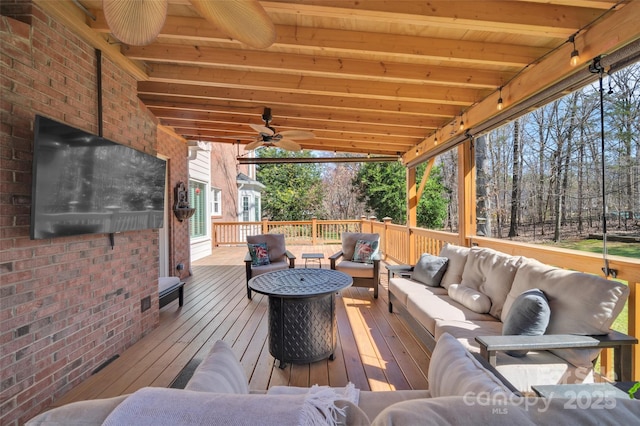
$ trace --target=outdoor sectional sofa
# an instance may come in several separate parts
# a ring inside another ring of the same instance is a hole
[[[198,367],[184,389],[144,388],[131,394],[111,398],[72,403],[43,413],[28,421],[27,426],[44,425],[151,425],[156,426],[203,425],[338,425],[410,425],[519,424],[632,424],[640,414],[640,401],[628,399],[607,399],[608,405],[587,407],[583,403],[580,409],[573,409],[566,399],[523,397],[493,369],[468,351],[453,337],[445,333],[440,339],[432,355],[428,374],[429,390],[406,390],[375,392],[354,390],[352,383],[342,388],[317,387],[305,388],[276,386],[263,393],[250,393],[244,370],[229,346],[222,341],[216,342],[207,356]]]
[[[438,256],[423,254],[416,266],[389,265],[389,312],[397,311],[431,351],[444,333],[449,333],[471,352],[481,353],[512,384],[521,391],[528,391],[536,384],[583,383],[594,382],[593,364],[603,347],[614,347],[616,380],[631,380],[631,345],[637,343],[637,339],[610,330],[611,325],[623,308],[629,294],[628,287],[618,282],[583,273],[556,268],[522,256],[512,256],[487,248],[473,247],[469,248],[446,244]]]

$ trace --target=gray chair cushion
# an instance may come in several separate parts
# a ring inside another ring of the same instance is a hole
[[[440,286],[440,283],[446,271],[448,264],[448,259],[445,257],[439,257],[426,253],[421,255],[421,256],[414,268],[411,278],[426,285],[435,287]]]
[[[548,326],[551,312],[547,298],[541,290],[537,289],[532,289],[524,292],[517,297],[514,302],[505,319],[502,335],[528,335],[535,336],[544,334]],[[519,357],[525,356],[528,351],[523,350],[521,351],[506,351],[506,353],[512,356]]]

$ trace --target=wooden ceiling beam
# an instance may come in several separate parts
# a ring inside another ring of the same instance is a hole
[[[326,122],[319,122],[314,126],[309,124],[308,120],[297,118],[286,118],[283,120],[279,120],[277,131],[290,130],[300,130],[302,129],[321,134],[324,132],[352,134],[362,134],[378,136],[392,137],[396,139],[407,139],[424,138],[426,131],[424,128],[414,128],[381,124],[343,123],[334,121]],[[221,135],[225,135],[232,138],[236,136],[247,137],[255,137],[256,133],[253,129],[246,125],[238,122],[218,120],[202,120],[182,119],[164,116],[161,121],[166,125],[172,127],[187,127],[218,131]]]
[[[475,68],[461,68],[422,64],[413,64],[393,62],[372,61],[357,59],[328,57],[275,52],[238,50],[203,46],[191,46],[155,43],[147,46],[123,46],[123,53],[131,59],[153,62],[166,62],[166,58],[171,58],[172,62],[188,65],[209,66],[244,71],[250,70],[291,74],[340,78],[356,78],[361,80],[419,84],[423,82],[438,85],[446,85],[450,87],[493,88],[501,85],[512,77],[517,70],[507,71],[486,70]]]
[[[215,108],[232,107],[248,109],[261,113],[262,107],[279,105],[299,108],[303,107],[318,110],[341,110],[356,113],[363,111],[375,111],[382,114],[399,115],[413,115],[439,117],[449,117],[460,112],[460,106],[440,104],[430,104],[408,101],[394,101],[374,99],[364,99],[334,96],[280,93],[269,90],[253,90],[229,88],[206,87],[173,83],[141,82],[138,86],[138,93],[142,99],[152,101],[174,97],[178,103],[198,103],[205,107]]]
[[[401,116],[389,117],[379,114],[368,113],[354,114],[337,111],[327,114],[315,114],[310,110],[306,115],[294,110],[277,109],[273,111],[274,117],[273,125],[275,125],[286,117],[297,117],[307,121],[307,127],[321,128],[324,123],[340,123],[344,124],[353,123],[360,123],[360,125],[403,126],[407,127],[428,129],[434,127],[434,121],[427,118],[409,118]],[[205,109],[189,109],[182,106],[172,105],[163,105],[159,104],[146,104],[147,108],[160,118],[168,118],[215,121],[228,121],[245,123],[248,127],[248,123],[263,124],[260,117],[261,111],[257,114],[226,114],[221,111],[212,111]],[[430,133],[426,129],[425,134]]]
[[[358,19],[386,23],[397,20],[414,25],[483,31],[489,26],[493,31],[527,35],[537,35],[541,33],[558,37],[566,37],[579,28],[597,18],[601,12],[601,8],[591,8],[589,3],[582,1],[579,7],[569,4],[520,3],[501,1],[483,1],[482,7],[477,8],[477,1],[434,1],[424,2],[376,1],[345,2],[341,0],[299,0],[295,2],[273,0],[260,2],[267,11],[273,13],[283,13],[339,19],[347,15],[351,16],[356,15]]]
[[[442,103],[466,107],[481,100],[489,93],[485,90],[473,89],[450,88],[426,84],[408,84],[400,85],[392,83],[379,82],[375,84],[365,81],[308,76],[294,76],[282,74],[259,72],[240,72],[231,70],[211,69],[204,67],[152,64],[148,73],[150,81],[169,83],[179,82],[183,84],[192,84],[201,86],[271,90],[278,92],[306,94],[320,94],[333,96],[356,97],[392,100],[408,100],[416,102],[433,103]],[[215,79],[210,75],[215,72]]]
[[[451,40],[417,36],[322,28],[315,28],[281,25],[276,25],[276,43],[266,50],[277,50],[278,46],[294,47],[299,53],[308,54],[319,52],[340,57],[362,57],[366,54],[382,53],[400,60],[409,57],[450,62],[455,61],[476,64],[497,65],[520,68],[530,63],[547,52],[549,48],[460,40]],[[183,42],[187,40],[195,44],[199,41],[206,42],[231,43],[241,49],[241,44],[223,34],[202,18],[168,16],[159,38],[161,40]],[[96,11],[96,21],[91,23],[91,28],[99,32],[110,32],[102,11]]]

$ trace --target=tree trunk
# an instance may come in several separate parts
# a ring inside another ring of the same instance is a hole
[[[476,204],[477,230],[477,235],[491,237],[491,228],[489,211],[490,207],[490,201],[488,197],[487,182],[487,143],[486,136],[481,136],[475,139],[476,163],[476,170],[477,174],[476,181],[476,193],[477,197]]]

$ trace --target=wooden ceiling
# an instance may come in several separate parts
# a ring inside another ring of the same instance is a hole
[[[303,149],[402,156],[405,162],[414,161],[437,145],[460,135],[461,118],[466,127],[481,124],[498,114],[497,105],[501,87],[505,111],[585,66],[595,56],[611,52],[640,38],[640,0],[623,1],[609,0],[450,1],[285,0],[259,1],[276,27],[276,42],[266,49],[256,50],[231,39],[199,16],[187,0],[170,0],[168,16],[158,39],[150,45],[139,47],[120,44],[110,33],[99,0],[79,0],[97,19],[88,18],[73,1],[35,1],[59,16],[138,79],[139,97],[160,121],[188,140],[246,144],[256,139],[256,132],[248,124],[264,124],[261,117],[264,107],[271,107],[275,130],[307,130],[317,135],[313,140],[299,141]],[[580,54],[580,66],[571,68],[569,61],[573,45],[568,40],[573,35]]]

